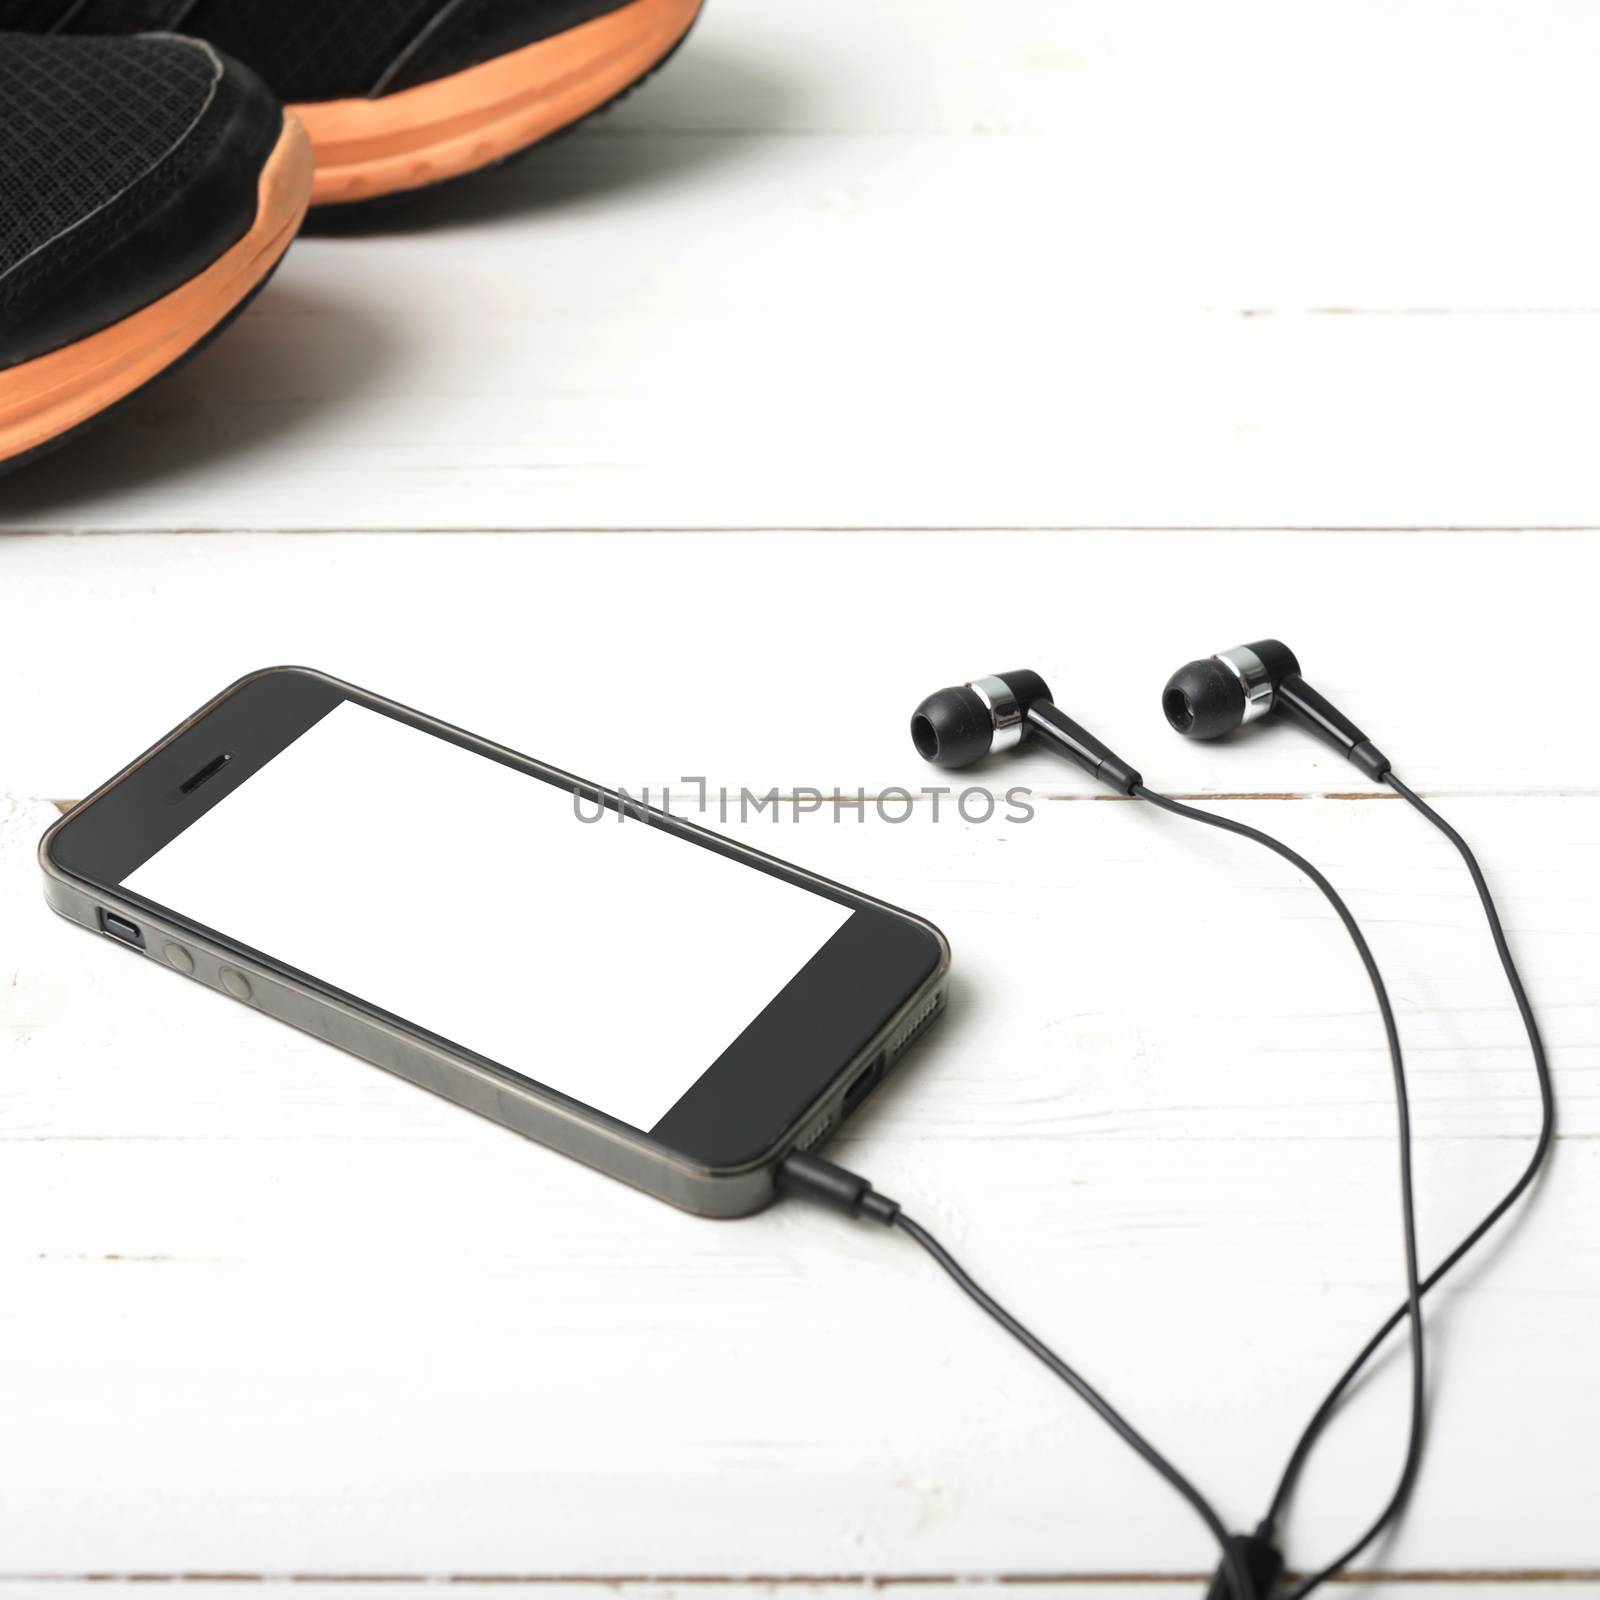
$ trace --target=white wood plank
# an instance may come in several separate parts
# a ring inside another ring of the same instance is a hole
[[[1153,129],[1183,137],[1222,131],[1275,135],[1312,133],[1441,139],[1472,130],[1500,138],[1541,135],[1582,138],[1600,122],[1582,52],[1597,29],[1592,9],[1574,0],[1529,0],[1512,15],[1492,0],[1311,0],[1289,9],[1266,0],[1217,0],[1203,8],[1168,0],[1121,6],[1112,0],[1009,0],[1002,11],[933,0],[882,0],[867,9],[845,0],[814,0],[803,16],[744,0],[724,0],[708,11],[672,70],[593,127],[596,132],[654,137],[663,132],[932,132],[983,137],[1062,131],[1080,137]]]
[[[395,1141],[37,1143],[8,1153],[4,1183],[10,1235],[26,1200],[47,1218],[8,1243],[6,1409],[27,1456],[6,1465],[16,1571],[648,1572],[1196,1570],[1210,1555],[1186,1511],[893,1237],[789,1207],[728,1229],[674,1214],[488,1130],[475,1149]],[[1040,1141],[849,1150],[1132,1411],[1238,1520],[1259,1512],[1300,1420],[1393,1296],[1390,1151],[1347,1148],[1335,1169],[1298,1141],[1176,1146],[1140,1162],[1115,1146]],[[1566,1144],[1533,1220],[1486,1273],[1440,1302],[1439,1391],[1429,1472],[1385,1564],[1456,1567],[1592,1565],[1595,1410],[1587,1334],[1596,1314],[1591,1223],[1599,1170],[1592,1141]],[[1395,1364],[1374,1384],[1308,1476],[1292,1535],[1301,1560],[1328,1553],[1374,1509],[1398,1462],[1403,1398]],[[1428,1184],[1462,1189],[1482,1168],[1477,1146],[1432,1144]]]
[[[616,313],[546,313],[520,263],[537,245],[523,240],[497,263],[476,243],[471,280],[454,291],[503,310],[461,321],[418,300],[419,285],[461,277],[461,245],[409,241],[391,266],[307,252],[232,336],[104,429],[6,483],[2,528],[492,528],[1146,526],[1600,526],[1585,453],[1596,430],[1596,397],[1581,376],[1600,360],[1600,319],[1508,315],[1382,319],[1054,315],[985,308],[839,315],[781,308],[759,315],[671,306]],[[759,276],[773,265],[763,256],[742,269]]]
[[[1161,685],[1183,660],[1272,632],[1293,643],[1310,678],[1364,725],[1410,780],[1438,791],[1600,791],[1600,697],[1589,648],[1600,551],[1584,536],[1286,537],[1280,534],[1099,535],[455,538],[23,539],[0,545],[0,682],[5,683],[6,786],[43,799],[81,797],[238,675],[281,660],[318,666],[602,782],[656,790],[689,773],[737,787],[858,791],[955,780],[1075,796],[1102,792],[1075,770],[1041,752],[961,774],[942,774],[917,758],[905,730],[913,706],[936,687],[1025,664],[1043,670],[1064,705],[1142,769],[1154,785],[1187,792],[1374,792],[1339,755],[1284,727],[1210,747],[1174,736],[1158,710]]]
[[[48,808],[15,806],[5,848],[6,923],[28,931],[7,992],[7,1159],[0,1167],[6,1345],[0,1408],[36,1447],[3,1465],[13,1572],[711,1573],[1196,1571],[1209,1555],[1185,1512],[893,1240],[792,1206],[728,1227],[679,1216],[139,962],[22,904],[33,892],[27,849]],[[1153,1429],[1239,1519],[1257,1509],[1299,1416],[1396,1292],[1391,1116],[1361,976],[1316,902],[1275,864],[1120,806],[1061,806],[1015,835],[932,822],[783,831],[781,849],[933,914],[953,935],[961,979],[952,1014],[837,1150],[924,1216]],[[1595,1241],[1595,805],[1571,799],[1461,800],[1454,809],[1495,873],[1555,1050],[1568,1135],[1528,1222],[1440,1301],[1438,1415],[1428,1471],[1407,1529],[1382,1558],[1392,1568],[1593,1567],[1593,1444],[1600,1421],[1587,1340],[1600,1297]],[[1416,1079],[1425,1243],[1437,1252],[1518,1168],[1533,1123],[1526,1068],[1460,873],[1390,806],[1261,804],[1347,884],[1396,987]],[[1399,1446],[1399,1365],[1385,1370],[1308,1480],[1294,1530],[1300,1559],[1332,1547],[1382,1491]],[[1239,949],[1253,950],[1256,984],[1240,983]]]
[[[215,349],[94,437],[4,485],[0,527],[415,527],[1600,524],[1587,458],[1594,431],[1600,231],[1583,205],[1600,117],[1582,76],[1600,32],[1590,7],[1401,6],[1015,4],[1003,19],[955,2],[830,7],[801,21],[757,0],[721,0],[674,66],[622,113],[481,188],[432,202],[373,237],[305,240],[259,307]]]

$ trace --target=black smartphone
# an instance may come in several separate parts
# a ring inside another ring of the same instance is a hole
[[[851,1113],[943,1005],[950,950],[940,931],[922,919],[316,671],[275,667],[237,682],[61,820],[40,845],[48,901],[59,913],[145,956],[682,1207],[705,1215],[746,1215],[772,1198],[774,1168],[794,1148],[815,1148]]]

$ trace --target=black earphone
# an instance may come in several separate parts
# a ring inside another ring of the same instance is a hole
[[[1211,741],[1270,714],[1292,722],[1331,744],[1377,782],[1385,780],[1391,763],[1356,724],[1304,680],[1295,654],[1280,641],[1267,639],[1192,661],[1173,674],[1162,693],[1162,710],[1173,729],[1189,738]],[[1055,705],[1048,685],[1039,673],[1025,669],[980,678],[935,692],[920,703],[911,719],[911,738],[921,756],[941,767],[962,767],[1035,736],[1120,793],[1132,793],[1143,784],[1139,773]]]
[[[1285,1600],[1301,1600],[1359,1556],[1403,1508],[1420,1466],[1425,1407],[1423,1297],[1505,1214],[1535,1179],[1550,1149],[1554,1127],[1553,1087],[1539,1031],[1480,866],[1462,836],[1393,773],[1390,762],[1351,720],[1304,680],[1293,651],[1269,638],[1190,662],[1170,678],[1161,697],[1168,724],[1185,736],[1210,741],[1270,715],[1294,723],[1332,745],[1375,781],[1387,785],[1449,839],[1467,865],[1528,1038],[1542,1104],[1541,1128],[1533,1154],[1517,1181],[1426,1278],[1419,1276],[1411,1163],[1409,1101],[1399,1034],[1387,990],[1365,936],[1337,890],[1310,862],[1273,836],[1228,817],[1180,802],[1148,788],[1139,772],[1057,707],[1044,677],[1025,669],[975,679],[931,694],[914,711],[909,730],[919,755],[944,768],[962,767],[1035,738],[1117,792],[1260,844],[1294,865],[1321,891],[1345,927],[1368,974],[1383,1022],[1394,1080],[1399,1136],[1401,1209],[1406,1261],[1406,1296],[1336,1380],[1302,1433],[1281,1476],[1267,1514],[1251,1534],[1230,1534],[1209,1501],[1080,1375],[979,1286],[934,1238],[864,1178],[810,1154],[792,1153],[778,1169],[778,1185],[855,1216],[898,1227],[925,1249],[962,1290],[1080,1396],[1195,1509],[1219,1544],[1223,1557],[1210,1589],[1213,1600],[1270,1600],[1285,1570],[1278,1534],[1290,1498],[1312,1448],[1357,1375],[1402,1320],[1410,1324],[1410,1427],[1405,1459],[1395,1487],[1377,1518],[1338,1557],[1293,1583]]]
[[[1187,737],[1214,740],[1260,718],[1273,714],[1296,724],[1331,744],[1375,781],[1383,781],[1391,767],[1387,759],[1351,720],[1303,680],[1296,655],[1282,642],[1268,638],[1185,664],[1169,679],[1162,696],[1162,707],[1170,726]]]
[[[1122,793],[1131,793],[1143,783],[1139,772],[1122,761],[1088,731],[1056,707],[1048,685],[1038,673],[1025,669],[973,680],[965,685],[939,690],[922,701],[911,718],[911,739],[922,757],[947,769],[968,765],[991,753],[1015,747],[1027,736],[1039,738],[1094,777]]]

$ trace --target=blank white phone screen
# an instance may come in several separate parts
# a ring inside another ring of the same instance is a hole
[[[580,821],[569,792],[345,700],[125,879],[129,889],[303,972],[645,1131],[651,1128],[850,917],[850,909],[633,818]]]

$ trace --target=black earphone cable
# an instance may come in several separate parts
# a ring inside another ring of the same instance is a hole
[[[856,1218],[868,1218],[899,1229],[917,1243],[968,1297],[1086,1403],[1105,1422],[1193,1508],[1218,1543],[1233,1600],[1261,1600],[1224,1522],[1205,1496],[1086,1379],[986,1291],[928,1230],[905,1214],[898,1203],[878,1193],[865,1178],[809,1153],[793,1152],[779,1166],[776,1179],[781,1190],[803,1194]]]
[[[1256,1593],[1223,1521],[1201,1492],[1127,1421],[1097,1390],[980,1286],[926,1228],[899,1211],[892,1224],[913,1239],[973,1301],[1085,1401],[1132,1449],[1179,1493],[1199,1515],[1218,1542],[1234,1600],[1252,1600]]]
[[[1386,1324],[1385,1333],[1406,1315],[1410,1319],[1411,1375],[1410,1421],[1405,1455],[1398,1481],[1385,1506],[1363,1534],[1332,1561],[1292,1589],[1289,1600],[1300,1600],[1356,1558],[1392,1520],[1408,1497],[1420,1467],[1424,1435],[1426,1391],[1424,1340],[1416,1233],[1409,1100],[1401,1044],[1387,989],[1367,940],[1342,897],[1322,873],[1297,852],[1270,835],[1232,819],[1175,800],[1137,784],[1129,791],[1162,809],[1254,841],[1296,866],[1323,894],[1348,932],[1371,982],[1382,1019],[1392,1070],[1398,1120],[1401,1207],[1407,1295],[1403,1308]],[[1261,1529],[1274,1537],[1282,1500],[1277,1497]],[[1354,1372],[1353,1368],[1335,1389],[1335,1397]],[[1332,1405],[1325,1401],[1323,1410],[1331,1414]]]
[[[1397,1107],[1407,1294],[1332,1386],[1297,1441],[1275,1491],[1267,1516],[1253,1535],[1236,1537],[1259,1589],[1274,1590],[1283,1565],[1276,1546],[1277,1531],[1310,1453],[1356,1377],[1403,1319],[1409,1321],[1411,1354],[1410,1427],[1402,1471],[1389,1500],[1367,1530],[1334,1560],[1293,1585],[1284,1600],[1302,1600],[1368,1548],[1404,1505],[1420,1468],[1426,1421],[1425,1336],[1421,1300],[1525,1194],[1547,1159],[1554,1139],[1554,1092],[1542,1041],[1483,873],[1463,836],[1393,774],[1388,759],[1347,716],[1303,679],[1297,657],[1280,640],[1264,639],[1186,665],[1167,682],[1162,701],[1167,720],[1177,732],[1202,740],[1216,739],[1269,710],[1333,746],[1375,782],[1385,782],[1453,843],[1469,871],[1527,1035],[1542,1101],[1541,1124],[1534,1151],[1517,1181],[1430,1274],[1419,1282],[1408,1091],[1398,1033],[1385,987],[1365,937],[1337,892],[1303,857],[1261,831],[1148,790],[1138,772],[1057,707],[1043,678],[1031,670],[993,675],[926,696],[913,715],[910,735],[920,754],[937,766],[962,767],[1022,737],[1032,736],[1121,794],[1138,796],[1162,809],[1252,840],[1294,864],[1320,889],[1344,925],[1366,967],[1382,1016],[1391,1059]],[[1220,1573],[1211,1590],[1218,1597]]]
[[[1486,918],[1498,957],[1524,1026],[1535,1069],[1541,1101],[1541,1122],[1533,1153],[1518,1178],[1489,1212],[1422,1281],[1421,1292],[1425,1295],[1493,1228],[1530,1186],[1546,1160],[1553,1140],[1555,1118],[1553,1084],[1542,1039],[1487,882],[1472,850],[1456,829],[1390,771],[1384,781],[1450,841],[1467,867]],[[1409,1301],[1395,1310],[1371,1337],[1330,1390],[1295,1446],[1274,1494],[1266,1522],[1274,1525],[1282,1514],[1311,1450],[1353,1380],[1411,1308]],[[1294,1597],[1303,1597],[1331,1574],[1331,1570],[1318,1573],[1295,1589]]]
[[[1249,1539],[1230,1537],[1224,1523],[1202,1493],[1071,1367],[981,1288],[927,1231],[874,1191],[868,1181],[811,1155],[794,1154],[779,1167],[779,1187],[809,1194],[857,1217],[866,1215],[899,1228],[916,1241],[970,1298],[1060,1378],[1191,1505],[1215,1537],[1222,1552],[1222,1571],[1234,1600],[1256,1600],[1256,1588],[1245,1559],[1275,1558],[1276,1522],[1282,1499]],[[1265,832],[1152,791],[1140,783],[1128,791],[1161,809],[1256,842],[1299,869],[1325,897],[1350,936],[1376,996],[1390,1058],[1397,1106],[1401,1203],[1407,1298],[1373,1346],[1405,1315],[1411,1322],[1411,1407],[1407,1448],[1400,1476],[1387,1504],[1367,1530],[1334,1561],[1301,1583],[1290,1599],[1299,1600],[1362,1552],[1402,1507],[1420,1468],[1425,1422],[1425,1356],[1416,1234],[1408,1090],[1397,1024],[1382,975],[1367,940],[1346,903],[1325,875],[1296,851]],[[1329,1414],[1352,1369],[1322,1408]],[[1302,1444],[1308,1450],[1318,1428]]]

